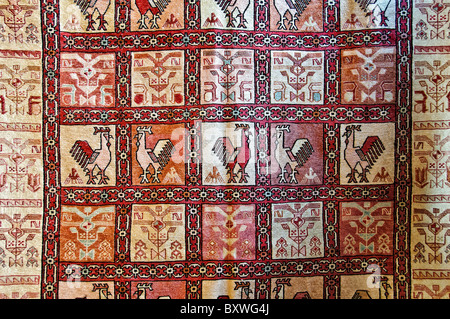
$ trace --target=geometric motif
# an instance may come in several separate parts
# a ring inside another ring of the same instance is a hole
[[[115,100],[115,79],[113,75],[115,72],[115,58],[113,54],[93,53],[86,54],[74,53],[63,53],[61,57],[61,106],[74,107],[96,107],[100,106],[107,107],[113,107]]]
[[[36,134],[28,132],[16,132],[14,138],[0,138],[0,188],[1,198],[23,198],[25,192],[36,193],[42,189],[42,173],[39,168],[42,162],[42,150],[41,141],[36,138]]]
[[[133,89],[132,106],[155,106],[182,105],[184,101],[184,55],[183,51],[175,51],[139,52],[133,53],[132,57],[132,77]]]
[[[416,130],[416,134],[413,137],[413,154],[417,160],[413,172],[413,181],[415,186],[421,189],[450,189],[450,138],[448,134],[448,130],[436,128],[438,129],[435,129],[431,126]]]
[[[131,259],[134,261],[166,261],[181,260],[185,259],[185,238],[184,205],[161,205],[153,204],[151,205],[133,205],[132,216]]]
[[[201,71],[200,75],[201,83],[201,104],[214,103],[223,103],[227,104],[234,103],[254,103],[254,53],[250,50],[228,50],[216,49],[214,50],[202,50],[200,59],[201,63]]]
[[[342,255],[368,255],[372,254],[387,255],[392,254],[393,246],[393,206],[392,202],[350,202],[341,204],[340,219],[340,243]]]
[[[431,207],[422,208],[417,205],[413,212],[413,222],[414,232],[419,235],[414,237],[413,246],[414,248],[412,257],[413,262],[419,264],[428,264],[427,267],[433,266],[435,267],[444,263],[446,264],[450,261],[449,246],[447,239],[450,234],[450,211],[445,204],[435,204]]]
[[[0,57],[4,62],[0,67],[0,116],[4,117],[22,119],[24,120],[31,115],[40,115],[42,106],[41,99],[42,83],[41,74],[42,70],[41,61],[41,52],[37,51],[13,51],[1,50]]]
[[[115,206],[103,206],[99,207],[91,206],[62,206],[61,231],[61,254],[60,256],[61,260],[74,262],[93,261],[114,261],[114,246]]]
[[[417,54],[414,63],[414,84],[413,88],[414,92],[414,111],[417,113],[441,113],[450,111],[450,96],[446,89],[450,86],[450,66],[448,62],[450,55],[448,54],[437,54],[433,53],[431,61],[430,56],[431,52],[427,52],[427,54]]]
[[[0,246],[0,266],[12,268],[33,267],[38,267],[40,257],[39,237],[41,222],[41,214],[29,214],[23,215],[19,213],[13,213],[9,212],[0,214],[0,243],[5,243]]]
[[[383,47],[381,48],[361,48],[346,50],[342,50],[342,85],[341,89],[343,101],[350,104],[356,104],[393,103],[395,100],[395,47]]]
[[[449,14],[450,4],[445,0],[415,0],[414,5],[416,9],[413,18],[413,26],[416,32],[415,33],[414,41],[416,45],[424,45],[428,44],[432,41],[435,41],[437,45],[444,44],[449,35]],[[434,46],[427,46],[432,50]]]
[[[39,50],[41,45],[40,20],[40,7],[38,1],[16,0],[2,0],[0,3],[0,16],[4,22],[1,23],[0,34],[0,40],[2,45],[2,49],[8,49],[15,50],[19,45],[28,50],[33,49]]]
[[[255,258],[255,209],[254,205],[203,205],[202,225],[203,237],[203,260],[251,260]]]
[[[323,104],[323,63],[324,53],[317,51],[272,51],[272,62],[271,85],[272,89],[271,100],[272,103],[288,104]]]
[[[322,207],[322,202],[312,202],[310,203],[300,203],[278,204],[273,204],[272,227],[273,231],[272,240],[272,254],[274,259],[290,259],[305,258],[322,257],[324,254]]]

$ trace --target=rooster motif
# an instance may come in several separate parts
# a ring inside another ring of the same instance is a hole
[[[97,175],[101,176],[98,182],[98,185],[107,184],[108,177],[105,172],[111,161],[110,140],[112,137],[110,133],[110,128],[106,127],[94,127],[94,135],[100,134],[100,148],[94,150],[86,140],[77,140],[71,148],[70,153],[73,158],[81,167],[89,178],[87,184],[96,184],[96,177],[94,176],[94,172],[97,167],[98,171]]]
[[[106,27],[107,21],[106,23],[105,16],[106,12],[110,6],[111,0],[73,0],[80,9],[82,14],[85,15],[85,19],[88,20],[88,25],[86,29],[88,31],[92,30],[96,30],[93,24],[95,24],[94,19],[94,15],[96,11],[98,13],[97,20],[99,20],[99,24],[97,30],[102,30],[106,31]]]
[[[313,147],[307,138],[299,138],[293,143],[291,147],[285,147],[284,135],[286,132],[290,132],[290,125],[276,125],[275,142],[275,147],[274,156],[278,164],[281,171],[279,175],[278,175],[280,183],[288,183],[284,175],[289,172],[286,168],[287,165],[290,169],[290,180],[289,183],[298,183],[296,176],[298,168],[302,167],[308,160],[314,151]]]
[[[160,175],[169,162],[171,157],[175,151],[175,148],[170,139],[161,139],[157,141],[153,149],[147,147],[147,134],[152,135],[151,127],[138,127],[136,136],[134,137],[137,139],[136,146],[137,147],[136,154],[136,160],[144,172],[140,175],[141,179],[140,183],[149,183],[148,174],[150,174],[149,167],[151,166],[153,170],[152,183],[160,183],[159,175]]]
[[[287,19],[286,14],[289,13],[291,17],[289,24],[289,30],[298,30],[296,23],[302,13],[307,7],[311,0],[273,0],[274,5],[280,17],[280,18],[277,24],[279,29],[286,29],[285,20]]]
[[[228,183],[236,183],[236,178],[240,172],[240,176],[239,183],[247,183],[249,175],[244,171],[251,157],[250,144],[249,138],[251,134],[249,124],[235,124],[235,131],[241,130],[241,142],[239,146],[234,146],[229,137],[219,137],[214,144],[212,151],[222,162],[223,166],[226,167],[229,178]],[[239,166],[239,170],[235,172],[237,166]]]
[[[150,23],[150,29],[160,29],[156,21],[161,18],[160,16],[164,11],[169,4],[171,0],[134,0],[141,16],[138,22],[139,24],[138,29],[149,29],[146,23],[146,19],[149,19]],[[151,18],[146,14],[151,13]]]
[[[351,171],[347,176],[349,178],[348,183],[356,183],[357,181],[356,177],[357,173],[360,178],[359,182],[369,182],[367,178],[367,174],[373,166],[379,157],[384,152],[385,148],[381,140],[378,136],[368,136],[365,140],[362,146],[355,146],[355,131],[361,131],[361,125],[351,125],[346,127],[346,130],[343,135],[346,139],[345,140],[344,158]]]
[[[227,22],[227,27],[236,27],[235,24],[236,20],[234,17],[235,12],[237,12],[237,17],[239,18],[239,22],[236,28],[245,28],[247,22],[244,16],[246,11],[250,4],[250,0],[215,0],[215,1],[222,11],[226,14]]]

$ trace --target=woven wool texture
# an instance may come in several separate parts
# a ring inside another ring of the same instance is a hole
[[[121,299],[152,298],[201,299],[283,299],[301,298],[324,299],[420,299],[449,297],[450,223],[450,89],[449,0],[12,0],[0,0],[0,298],[70,299],[79,298]]]

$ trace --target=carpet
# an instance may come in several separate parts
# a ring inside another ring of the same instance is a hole
[[[450,114],[449,22],[450,0],[131,0],[0,0],[0,276],[0,298],[67,299],[422,299],[449,298],[450,222]]]

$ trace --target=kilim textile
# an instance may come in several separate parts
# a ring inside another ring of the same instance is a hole
[[[352,299],[407,299],[450,298],[450,27],[450,0],[0,0],[0,298],[69,299],[81,298],[120,299],[155,298],[192,299]]]

